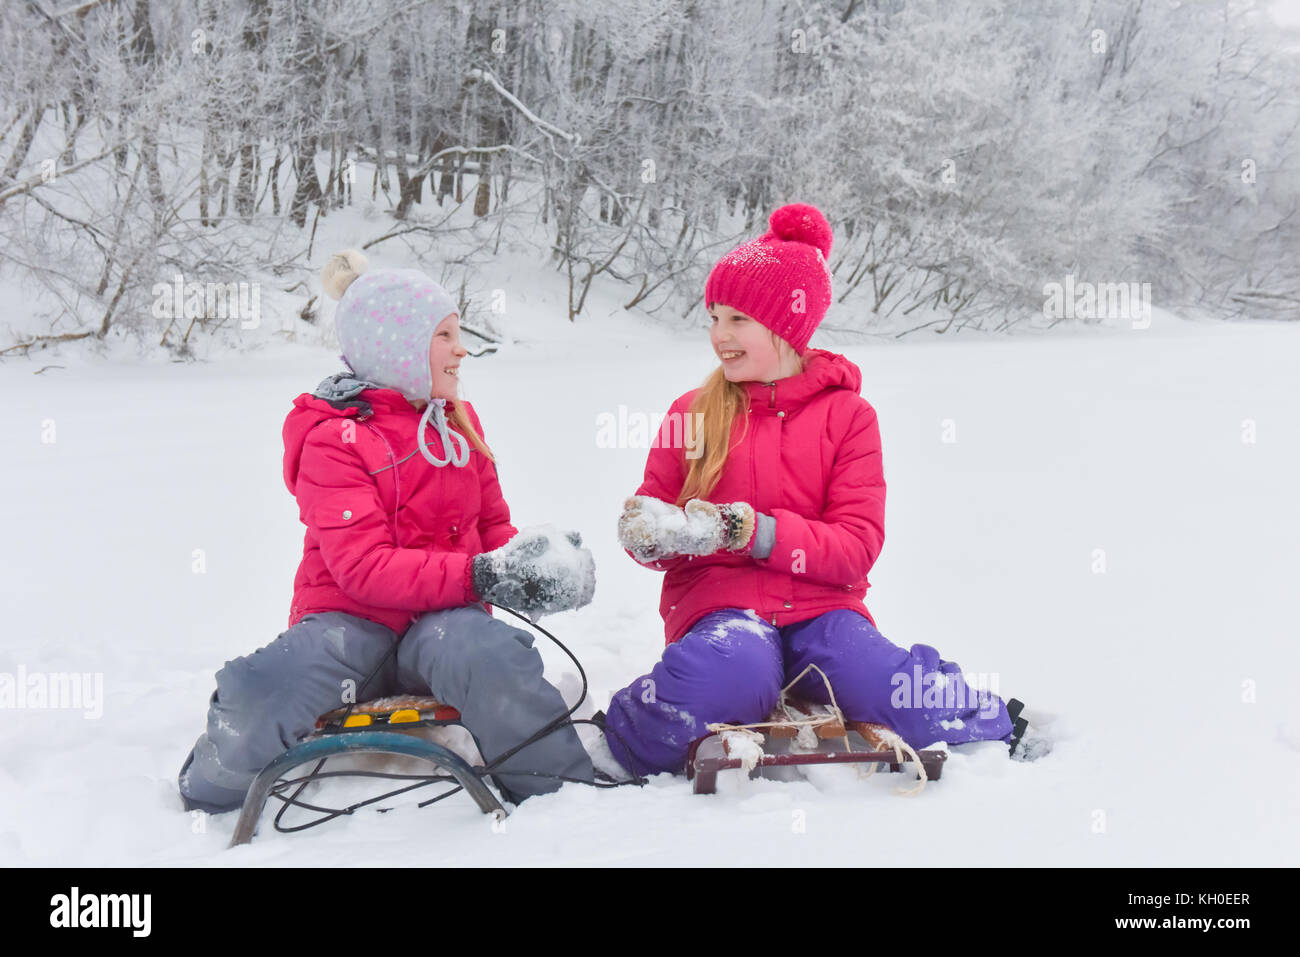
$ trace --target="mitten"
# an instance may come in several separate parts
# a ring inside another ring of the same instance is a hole
[[[675,535],[674,527],[684,525],[684,517],[680,508],[649,496],[632,496],[625,501],[624,510],[618,522],[618,537],[620,544],[640,562],[649,562],[679,554],[673,546]]]
[[[722,550],[733,551],[744,550],[753,540],[756,524],[756,513],[749,504],[742,502],[719,504],[693,498],[685,504],[684,511],[686,525],[676,541],[682,554],[710,555]]]
[[[560,611],[577,609],[591,603],[595,586],[594,563],[590,550],[582,547],[581,536],[576,532],[559,533],[549,526],[522,531],[500,548],[475,556],[472,562],[472,578],[474,591],[482,600],[508,607],[534,618]]]

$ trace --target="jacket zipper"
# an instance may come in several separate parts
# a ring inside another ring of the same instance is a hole
[[[769,408],[775,408],[775,381],[768,383],[770,388],[769,401]],[[778,413],[777,423],[779,431],[784,431],[779,428],[783,425],[784,419],[784,413]],[[775,628],[777,624],[778,613],[774,612],[772,620],[772,624]],[[788,606],[791,602],[787,601],[784,603]],[[778,444],[781,440],[778,437]]]

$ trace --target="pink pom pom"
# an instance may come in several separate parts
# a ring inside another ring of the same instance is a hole
[[[833,235],[829,223],[819,209],[807,204],[791,204],[780,207],[771,214],[769,224],[772,232],[781,240],[802,242],[812,245],[821,250],[823,257],[829,258]]]

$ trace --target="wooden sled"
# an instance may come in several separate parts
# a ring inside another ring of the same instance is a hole
[[[337,709],[320,716],[312,733],[271,762],[257,775],[248,791],[233,833],[231,847],[251,842],[266,803],[279,781],[292,769],[306,763],[342,754],[375,753],[409,756],[427,760],[467,792],[483,812],[501,820],[508,814],[481,777],[464,758],[445,747],[411,734],[413,730],[423,727],[460,724],[460,712],[430,697],[392,696]]]
[[[710,726],[711,732],[693,742],[688,753],[686,773],[695,794],[715,794],[718,771],[745,768],[751,777],[759,776],[761,768],[822,764],[859,764],[888,765],[890,772],[900,772],[905,764],[920,765],[923,783],[940,779],[947,752],[939,749],[912,750],[888,726],[866,722],[845,722],[836,710],[786,697],[764,722],[746,726]],[[769,751],[770,738],[790,745],[781,754]],[[851,731],[859,740],[856,744],[850,736]]]

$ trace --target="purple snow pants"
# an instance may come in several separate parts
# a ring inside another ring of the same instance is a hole
[[[745,611],[726,609],[702,617],[679,642],[669,645],[651,672],[613,695],[607,714],[607,742],[617,761],[639,774],[683,771],[690,743],[708,733],[707,724],[718,722],[743,724],[763,721],[777,703],[781,689],[813,662],[827,675],[837,703],[848,720],[887,724],[915,749],[940,741],[954,744],[976,740],[1009,739],[1012,727],[1004,702],[992,692],[969,689],[957,664],[941,660],[937,650],[921,643],[904,650],[884,638],[865,616],[849,610],[834,610],[809,620],[779,628]],[[830,703],[824,680],[813,670],[790,690],[797,697],[817,703]]]

